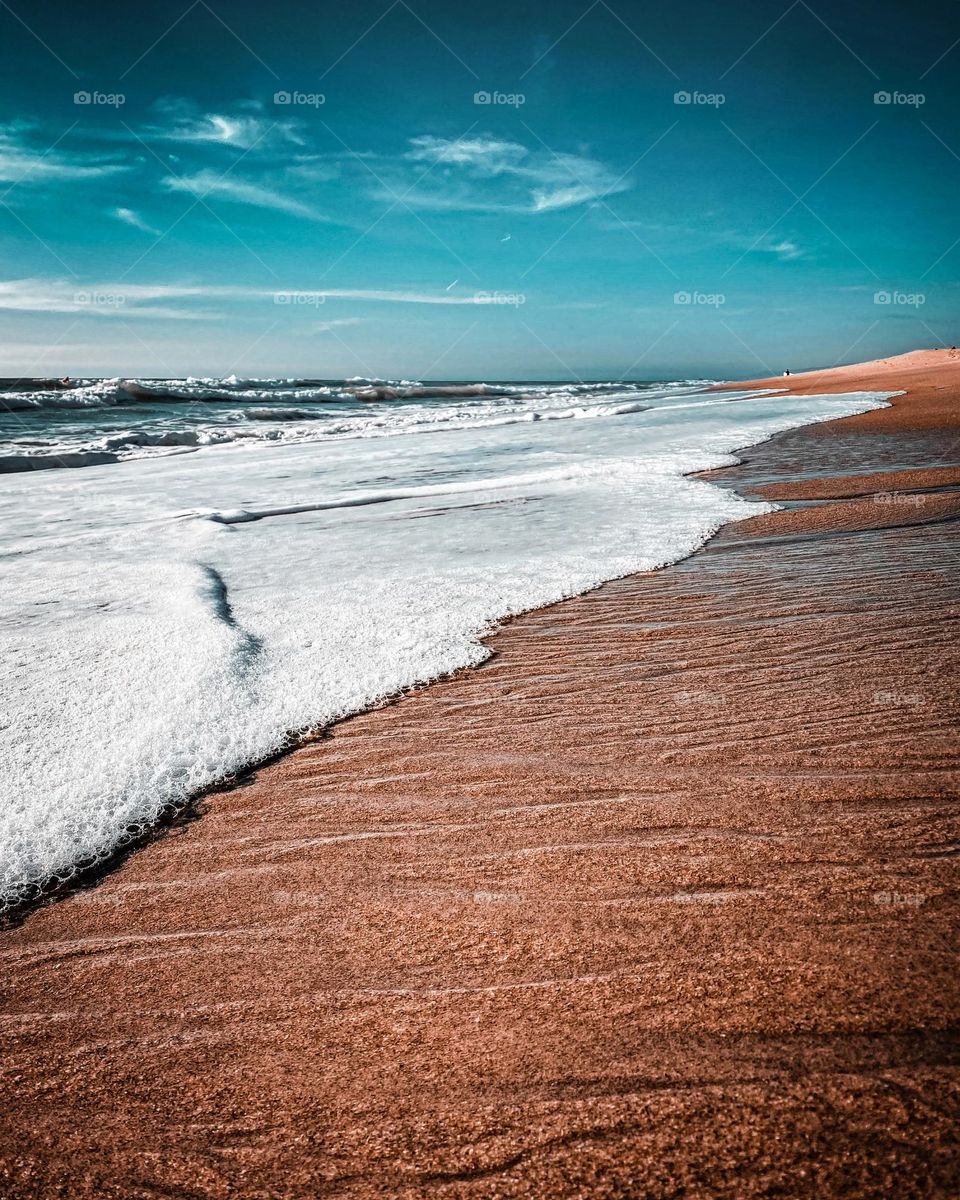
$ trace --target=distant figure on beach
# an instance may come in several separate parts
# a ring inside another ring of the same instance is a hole
[[[785,377],[790,376],[791,372],[788,370],[784,370],[783,372],[783,376]]]

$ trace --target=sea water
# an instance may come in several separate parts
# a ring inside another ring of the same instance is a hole
[[[732,463],[734,452],[792,427],[881,407],[883,393],[814,396],[708,391],[697,383],[427,387],[366,381],[117,381],[7,388],[0,454],[18,462],[0,478],[0,903],[11,905],[103,858],[190,796],[291,743],[297,735],[373,705],[398,691],[485,659],[484,638],[503,618],[590,589],[605,580],[663,566],[691,553],[723,524],[770,510],[687,474]]]

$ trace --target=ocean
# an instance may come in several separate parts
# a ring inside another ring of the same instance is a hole
[[[660,567],[690,554],[724,524],[773,509],[687,475],[735,462],[735,452],[787,429],[879,407],[884,393],[814,396],[708,391],[710,381],[561,384],[445,384],[367,380],[6,380],[0,384],[0,725],[0,905],[14,905],[102,860],[195,794],[290,745],[304,734],[488,656],[483,639],[506,617],[591,589],[606,580]]]

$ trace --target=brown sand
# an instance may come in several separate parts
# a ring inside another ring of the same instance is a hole
[[[958,601],[957,442],[960,424],[959,356],[933,354],[790,380],[797,390],[908,389],[895,408],[778,437],[715,479],[746,492],[791,497],[783,513],[730,527],[686,562],[517,619],[495,636],[491,663],[353,720],[203,803],[204,815],[143,849],[95,885],[33,912],[0,938],[3,972],[0,1188],[9,1197],[736,1197],[957,1196],[960,1192],[957,963]]]
[[[957,387],[960,380],[960,349],[944,350],[920,350],[885,359],[793,375],[751,381],[750,386],[766,388],[783,388],[795,394],[819,394],[866,390],[903,390],[909,393],[909,401],[896,404],[892,410],[875,410],[847,420],[846,427],[857,431],[956,430],[958,421],[957,404]],[[723,385],[730,390],[744,388],[742,382]]]

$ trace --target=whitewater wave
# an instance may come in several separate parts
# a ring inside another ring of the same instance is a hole
[[[123,379],[83,381],[47,388],[45,380],[26,390],[0,389],[7,416],[0,407],[0,473],[92,466],[239,444],[284,443],[387,437],[461,429],[475,429],[546,420],[572,420],[623,415],[698,390],[689,384],[627,385],[616,383],[552,384],[496,384],[484,382],[444,384],[361,380],[329,381],[298,379],[248,380],[233,376],[220,380],[190,377],[180,380],[147,381]]]
[[[308,410],[270,408],[245,410],[237,416],[255,423],[251,426],[174,428],[160,431],[130,431],[104,437],[80,448],[22,443],[20,452],[0,456],[0,473],[97,465],[206,447],[259,442],[296,443],[403,436],[410,433],[489,428],[542,421],[591,419],[645,411],[649,406],[634,400],[621,403],[539,410],[532,408],[500,415],[475,413],[409,414],[403,420],[392,423],[346,420],[328,422],[318,429],[315,424],[323,419],[322,415]]]
[[[575,396],[607,391],[619,385],[607,383],[557,384],[431,383],[354,378],[341,381],[314,379],[248,379],[231,376],[220,379],[196,377],[162,380],[121,378],[64,380],[0,380],[0,413],[48,408],[61,409],[109,407],[143,403],[182,403],[213,404],[260,400],[297,400],[308,403],[377,402],[418,399],[442,399],[560,395]],[[687,380],[658,385],[667,390],[708,386],[710,380]]]
[[[879,393],[828,396],[755,395],[739,402],[663,389],[641,404],[620,395],[557,402],[557,412],[633,405],[614,420],[545,419],[395,436],[268,446],[253,441],[240,459],[229,453],[192,454],[99,471],[48,471],[30,481],[0,476],[0,704],[6,724],[0,747],[0,904],[14,904],[106,857],[190,796],[290,744],[302,731],[326,725],[407,688],[485,659],[484,635],[507,616],[587,590],[607,579],[664,565],[690,553],[723,524],[771,509],[684,474],[730,464],[735,451],[793,426],[865,411],[884,402]]]

